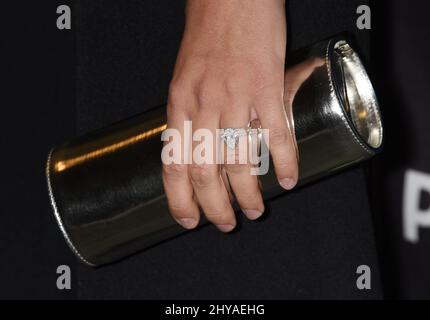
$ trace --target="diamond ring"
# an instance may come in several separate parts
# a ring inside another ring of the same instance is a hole
[[[224,130],[223,128],[220,136],[221,138],[226,144],[229,149],[234,150],[239,142],[240,137],[248,134],[248,129],[242,128],[225,128]]]
[[[252,134],[257,133],[257,136],[259,143],[261,139],[261,125],[259,119],[254,119],[249,122],[247,128],[228,128],[222,129],[220,137],[226,144],[229,149],[234,150],[237,146],[239,142],[240,137],[247,135],[249,139]]]

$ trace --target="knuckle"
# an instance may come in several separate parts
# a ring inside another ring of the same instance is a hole
[[[164,175],[168,177],[176,177],[180,178],[185,176],[187,171],[186,165],[171,163],[173,164],[164,165],[162,166],[163,172]]]
[[[248,85],[249,80],[245,79],[241,76],[233,75],[234,76],[227,77],[223,82],[223,92],[226,96],[227,98],[231,99],[235,99],[237,94],[240,92],[243,92]]]
[[[219,90],[217,90],[217,86],[216,85],[213,81],[203,80],[198,86],[196,90],[197,94],[197,98],[200,106],[203,107],[210,105],[211,105],[214,100],[217,99],[217,95],[219,94]]]
[[[257,72],[254,76],[254,89],[261,90],[266,89],[270,89],[272,86],[273,79],[269,75],[264,72]]]
[[[178,110],[176,103],[175,106],[169,98],[169,101],[166,108],[166,113],[167,119],[172,119],[176,114],[177,108]]]
[[[188,216],[187,214],[189,210],[189,206],[186,205],[186,203],[179,201],[170,201],[169,203],[169,207],[172,215],[177,218],[189,217]]]
[[[232,150],[228,148],[225,149],[224,158],[225,164],[246,164],[248,160],[249,154],[248,156],[248,151],[249,137],[248,133],[244,131],[244,135],[240,137],[239,138],[238,145],[234,148],[236,149]]]
[[[209,165],[203,164],[198,164],[194,163],[190,165],[190,171],[189,171],[191,182],[197,187],[204,187],[210,185],[211,182],[213,178]]]
[[[270,129],[269,134],[270,141],[270,145],[279,146],[287,143],[289,139],[289,133],[287,129],[288,128],[272,128],[274,129]]]
[[[229,163],[224,165],[226,171],[230,174],[240,174],[246,172],[249,168],[250,167],[246,164],[238,164],[240,163],[231,164],[233,163]]]
[[[273,73],[264,72],[260,71],[261,72],[256,72],[254,75],[254,79],[253,84],[255,92],[260,93],[264,91],[264,92],[268,92],[279,91],[280,87],[282,90],[284,89],[282,83],[284,82],[280,81],[279,80],[278,82]]]
[[[169,103],[174,107],[180,106],[186,104],[187,101],[192,91],[192,87],[185,82],[185,81],[177,79],[173,79],[175,80],[172,80],[169,86],[168,97]]]

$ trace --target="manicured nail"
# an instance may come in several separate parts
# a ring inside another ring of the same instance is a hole
[[[242,209],[242,210],[247,217],[247,218],[251,220],[255,220],[259,218],[262,214],[262,212],[256,210],[250,209]]]
[[[193,218],[181,218],[183,219],[178,219],[178,222],[186,229],[193,229],[197,224],[197,220]]]
[[[279,182],[282,187],[287,190],[290,190],[294,188],[296,184],[296,181],[290,178],[283,178],[285,179],[281,179]]]
[[[233,225],[225,224],[227,225],[217,225],[218,228],[223,232],[227,233],[231,231],[236,227]]]

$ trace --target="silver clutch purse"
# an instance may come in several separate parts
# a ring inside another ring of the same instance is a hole
[[[91,266],[97,266],[112,262],[185,232],[169,214],[161,177],[161,133],[166,127],[165,108],[161,106],[143,114],[75,139],[52,150],[48,156],[46,172],[49,195],[58,225],[72,251],[85,263]],[[383,132],[378,103],[371,83],[364,67],[357,54],[344,38],[334,38],[316,44],[296,54],[297,62],[318,58],[325,61],[313,70],[297,91],[292,103],[295,135],[300,156],[300,185],[334,173],[370,158],[381,149]],[[261,176],[263,199],[269,199],[286,192],[279,186],[271,164],[268,174]]]

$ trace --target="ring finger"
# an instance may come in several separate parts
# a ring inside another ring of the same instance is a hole
[[[233,150],[224,143],[224,167],[228,176],[229,181],[237,202],[243,212],[249,219],[254,220],[260,217],[264,211],[264,206],[263,199],[261,194],[257,176],[251,174],[252,165],[249,158],[249,150],[248,137],[246,131],[241,129],[242,133],[236,146]],[[247,128],[251,115],[250,108],[237,108],[232,113],[224,114],[221,118],[221,128]]]

